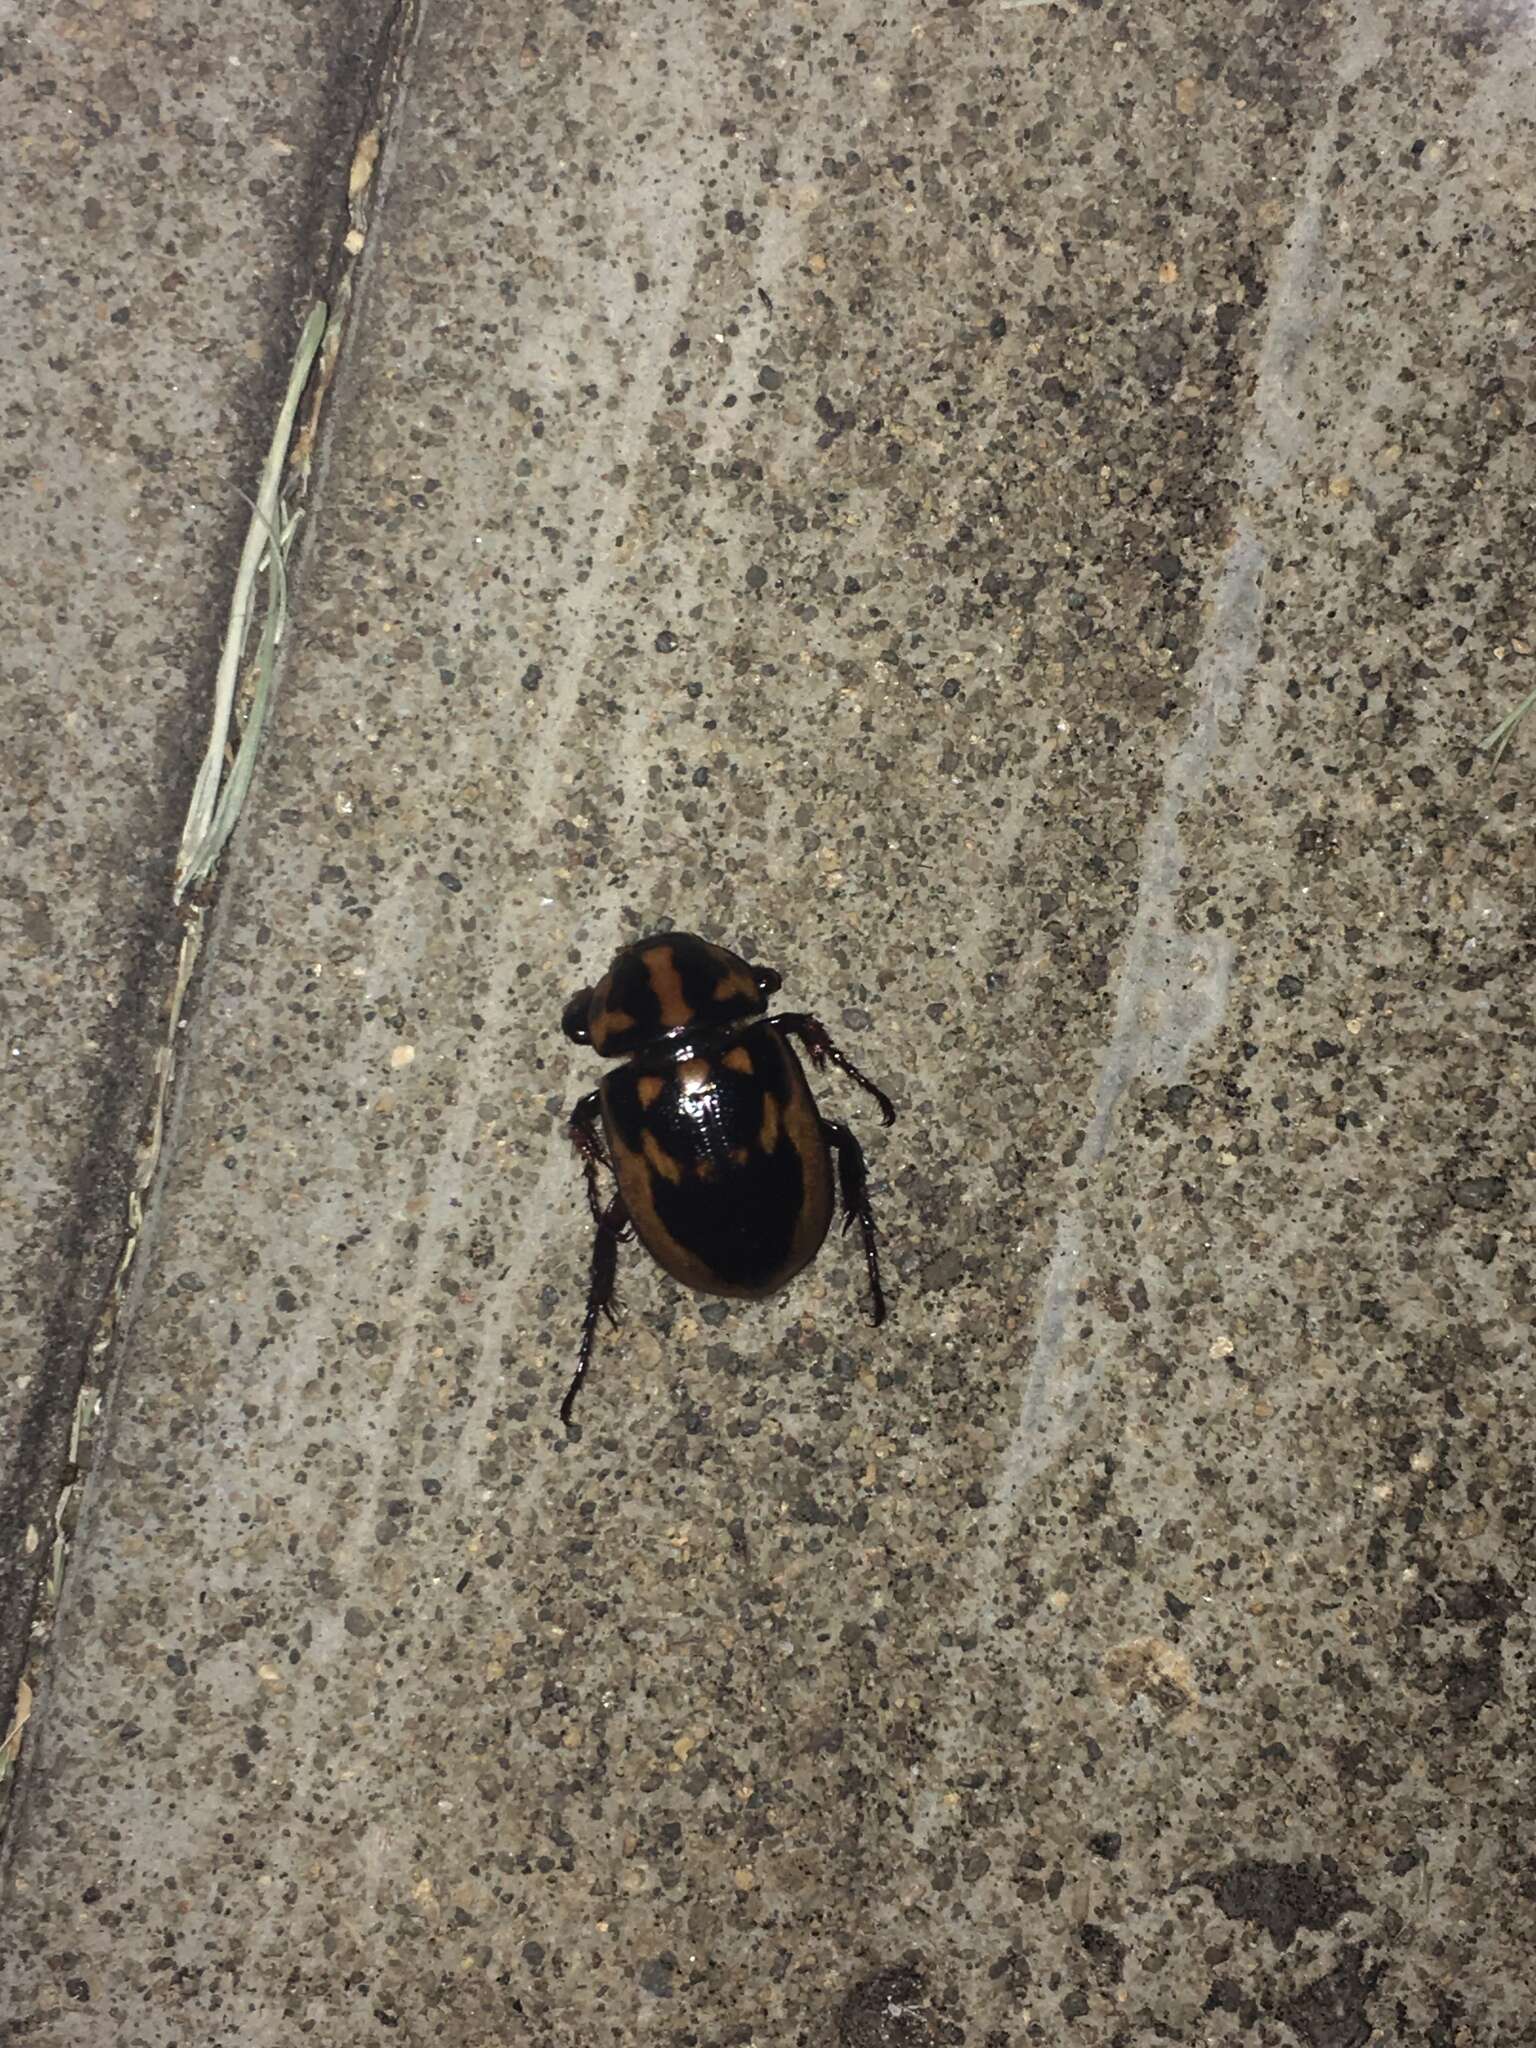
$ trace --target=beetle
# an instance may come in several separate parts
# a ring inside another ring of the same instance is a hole
[[[820,1251],[839,1195],[846,1231],[856,1220],[862,1233],[873,1323],[883,1322],[885,1307],[863,1150],[848,1126],[820,1114],[791,1040],[798,1040],[816,1069],[834,1065],[875,1098],[886,1126],[896,1121],[893,1103],[840,1049],[817,1018],[800,1012],[765,1015],[783,977],[697,936],[669,930],[621,948],[603,979],[570,998],[561,1020],[567,1038],[621,1064],[575,1104],[567,1129],[581,1159],[595,1234],[578,1362],[559,1414],[566,1426],[590,1363],[599,1315],[613,1321],[619,1245],[635,1237],[665,1270],[688,1287],[715,1296],[756,1299],[779,1293]],[[604,1201],[599,1170],[613,1174],[617,1189]]]

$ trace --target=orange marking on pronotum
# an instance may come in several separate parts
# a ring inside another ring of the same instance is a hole
[[[670,946],[661,946],[647,951],[644,957],[645,970],[660,1009],[660,1029],[672,1029],[692,1021],[692,1010],[686,998],[673,950]]]

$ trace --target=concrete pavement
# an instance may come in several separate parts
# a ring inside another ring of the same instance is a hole
[[[1473,742],[1529,681],[1533,46],[1518,18],[1458,7],[795,9],[602,8],[427,9],[337,402],[271,744],[228,867],[139,1306],[127,1331],[10,1832],[1,2003],[18,2043],[733,2044],[1518,2042],[1528,2026],[1530,872],[1526,753],[1494,773]],[[558,1037],[560,1006],[626,936],[676,923],[774,963],[899,1101],[889,1135],[829,1083],[868,1137],[894,1312],[873,1334],[846,1244],[766,1309],[702,1303],[628,1254],[623,1330],[605,1335],[572,1441],[555,1424],[582,1307],[588,1228],[561,1115],[596,1067]]]
[[[209,690],[246,511],[293,345],[294,308],[327,283],[346,218],[346,170],[368,103],[388,12],[381,4],[301,10],[258,3],[227,28],[197,5],[59,3],[0,16],[0,98],[7,228],[0,270],[0,323],[6,343],[4,681],[0,694],[6,1134],[0,1153],[0,1339],[9,1368],[0,1389],[0,1723],[8,1724],[35,1630],[50,1626],[52,1577],[78,1396],[105,1362],[86,1367],[125,1238],[127,1201],[164,1026],[178,935],[168,881],[192,772],[208,731]]]

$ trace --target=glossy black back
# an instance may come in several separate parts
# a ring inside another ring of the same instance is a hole
[[[617,1158],[645,1161],[644,1202],[631,1200],[631,1217],[652,1251],[674,1271],[677,1264],[649,1226],[648,1207],[668,1238],[701,1261],[727,1289],[769,1290],[797,1265],[796,1240],[804,1235],[808,1177],[826,1177],[825,1144],[794,1056],[772,1028],[759,1024],[733,1034],[726,1045],[677,1062],[643,1056],[604,1078],[603,1107]],[[809,1158],[802,1156],[803,1144],[816,1147]]]

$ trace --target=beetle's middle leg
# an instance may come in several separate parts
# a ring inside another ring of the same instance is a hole
[[[613,1172],[613,1167],[605,1149],[601,1133],[601,1098],[600,1091],[594,1090],[577,1101],[568,1123],[568,1133],[582,1160],[589,1206],[594,1221],[601,1225],[603,1213],[597,1170],[600,1165]]]
[[[845,1073],[874,1098],[880,1108],[884,1123],[889,1127],[896,1119],[896,1110],[884,1092],[874,1083],[837,1047],[820,1021],[813,1016],[803,1013],[784,1013],[767,1020],[774,1028],[801,1041],[814,1065],[819,1069],[829,1062]]]
[[[876,1227],[868,1192],[867,1168],[860,1142],[847,1126],[835,1120],[823,1118],[822,1125],[829,1143],[837,1153],[841,1197],[845,1232],[857,1220],[861,1229],[871,1296],[871,1319],[876,1326],[884,1320],[886,1309],[879,1271]]]
[[[628,1216],[621,1195],[615,1194],[597,1214],[597,1227],[593,1245],[586,1309],[576,1370],[560,1408],[560,1420],[569,1429],[573,1404],[589,1368],[599,1315],[606,1312],[611,1322],[616,1320],[613,1307],[616,1286],[619,1245],[631,1234]]]

